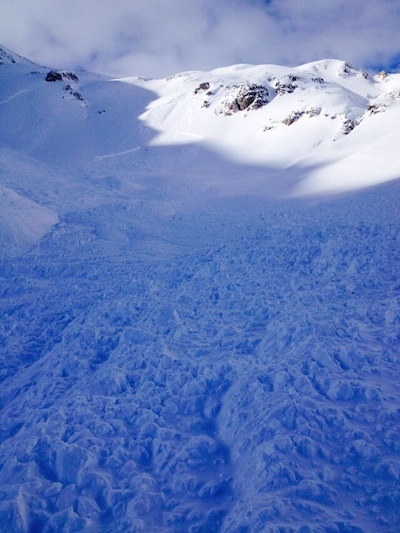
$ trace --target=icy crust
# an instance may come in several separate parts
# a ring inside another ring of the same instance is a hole
[[[2,288],[0,329],[2,342],[0,518],[10,531],[294,531],[395,531],[399,525],[397,509],[400,503],[398,351],[400,306],[398,288],[399,230],[395,207],[399,190],[394,188],[320,205],[258,206],[255,202],[214,202],[195,193],[198,209],[166,220],[148,203],[140,209],[140,198],[131,201],[136,223],[143,228],[156,224],[151,234],[126,226],[129,219],[121,203],[69,215],[41,244],[34,254],[1,263]],[[125,237],[115,242],[119,223],[125,226]],[[178,188],[168,194],[179,197]]]

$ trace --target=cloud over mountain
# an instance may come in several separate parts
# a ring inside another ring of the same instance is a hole
[[[137,74],[155,77],[191,69],[208,69],[235,63],[266,63],[295,64],[325,57],[344,58],[365,68],[397,66],[400,55],[398,36],[400,9],[398,2],[391,0],[352,1],[330,0],[316,3],[303,0],[234,0],[183,2],[179,0],[118,0],[111,4],[103,0],[88,0],[84,3],[72,0],[67,3],[56,0],[39,0],[33,4],[27,0],[3,0],[4,8],[0,22],[0,41],[8,47],[41,63],[63,67],[83,66],[90,69],[118,76]]]

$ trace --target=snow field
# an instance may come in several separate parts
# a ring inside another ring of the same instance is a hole
[[[4,349],[2,395],[2,517],[9,530],[144,531],[275,531],[279,530],[395,531],[398,520],[398,434],[399,420],[397,375],[399,326],[397,217],[390,208],[396,200],[396,187],[361,194],[358,208],[352,210],[352,198],[314,204],[261,205],[254,200],[207,200],[208,211],[166,219],[148,211],[155,233],[136,233],[118,241],[119,253],[110,244],[118,233],[120,210],[116,204],[113,219],[100,209],[75,218],[84,237],[90,228],[89,219],[111,228],[78,242],[71,232],[52,232],[34,253],[1,262],[2,278],[9,280],[2,295],[2,342]],[[157,248],[157,240],[184,243],[177,249]],[[55,250],[64,250],[64,256],[55,256]],[[373,213],[362,213],[366,205]]]

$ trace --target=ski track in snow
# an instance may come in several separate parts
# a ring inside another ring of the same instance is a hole
[[[131,149],[116,153],[113,153],[104,155],[96,156],[95,160],[101,160],[112,157],[117,157],[123,155],[125,155],[138,151],[144,147],[138,146],[140,147],[135,147]]]
[[[0,105],[3,104],[5,104],[16,98],[22,94],[31,92],[30,90],[24,89],[26,90],[21,90],[17,92],[11,96],[6,99],[7,100],[0,101]]]
[[[399,337],[399,234],[396,216],[391,213],[397,189],[363,194],[358,212],[353,213],[351,197],[303,207],[301,203],[262,206],[254,200],[207,201],[207,209],[165,217],[147,203],[132,205],[129,219],[138,225],[129,227],[127,210],[114,203],[94,210],[71,214],[28,254],[1,261],[1,342],[2,348],[1,427],[1,516],[9,531],[279,531],[395,531],[399,523],[399,393],[398,389]],[[360,214],[366,205],[374,213]]]

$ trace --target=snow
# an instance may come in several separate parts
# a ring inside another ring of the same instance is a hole
[[[400,309],[398,265],[400,258],[398,155],[398,74],[376,81],[334,59],[293,68],[239,65],[207,73],[188,72],[168,80],[113,80],[80,71],[71,94],[68,81],[44,82],[48,70],[6,53],[16,61],[0,64],[0,297],[0,529],[11,531],[114,531],[173,532],[300,531],[397,532],[400,526],[399,365]],[[233,85],[247,82],[267,86],[270,101],[259,109],[218,116],[214,110],[236,90]],[[298,86],[292,93],[278,94],[275,81],[296,75]],[[210,106],[203,108],[203,91],[193,94],[203,81],[211,84]],[[347,117],[359,122],[348,134],[341,129]],[[385,111],[370,114],[367,107],[384,101]],[[304,111],[291,125],[282,124],[282,118]]]
[[[4,255],[12,255],[25,249],[34,243],[42,237],[59,221],[57,215],[50,210],[45,208],[26,198],[22,197],[15,192],[4,187],[0,187],[0,196],[2,209],[0,215],[0,228],[5,234],[5,239],[0,238]],[[7,242],[7,238],[11,235],[10,243]]]
[[[235,162],[267,166],[279,169],[294,165],[323,168],[324,178],[318,172],[314,181],[312,171],[305,187],[293,194],[310,193],[315,185],[317,193],[356,189],[398,178],[400,163],[398,155],[385,146],[400,143],[400,132],[398,124],[400,75],[390,75],[383,79],[371,79],[364,73],[339,60],[324,60],[291,69],[274,65],[243,65],[218,69],[211,72],[188,72],[167,80],[148,80],[130,78],[123,81],[152,90],[159,95],[140,117],[147,125],[159,132],[151,144],[157,146],[178,144],[199,143]],[[258,110],[233,113],[227,108],[227,102],[234,100],[240,87],[249,82],[267,87],[270,97],[269,103]],[[293,84],[293,92],[283,95],[277,93],[277,84]],[[283,122],[293,115],[297,116],[290,128]],[[351,134],[346,135],[345,124],[349,121],[353,122]],[[365,182],[359,180],[353,171],[355,163],[359,171]],[[368,154],[366,158],[352,155],[359,152],[360,148]],[[199,90],[200,83],[209,83],[209,90]],[[369,112],[370,107],[381,105],[378,113]],[[385,116],[383,103],[392,111]],[[389,159],[384,154],[391,154]]]

